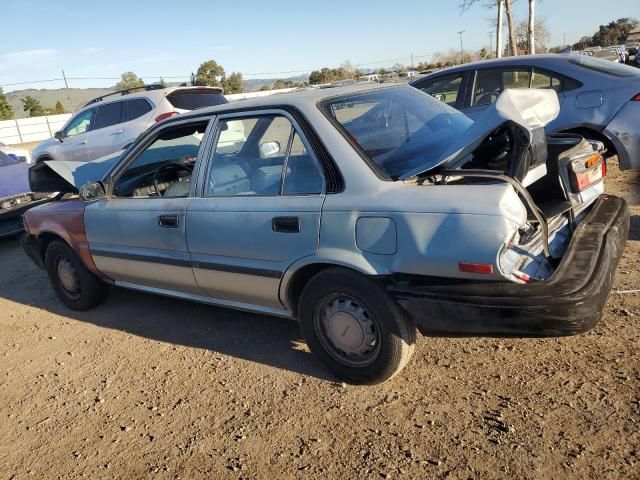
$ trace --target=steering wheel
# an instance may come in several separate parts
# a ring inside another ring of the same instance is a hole
[[[173,169],[178,170],[184,170],[191,174],[193,173],[193,167],[184,164],[174,163],[169,163],[171,164],[166,164],[156,170],[152,178],[153,185],[157,196],[160,197],[162,196],[161,191],[160,193],[158,178],[161,171]]]

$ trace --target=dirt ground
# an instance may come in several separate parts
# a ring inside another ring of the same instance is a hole
[[[601,323],[589,333],[569,338],[419,338],[413,361],[397,378],[376,387],[357,387],[339,383],[307,352],[295,322],[243,313],[116,289],[103,306],[84,314],[68,310],[57,300],[45,277],[11,240],[0,241],[0,479],[46,478],[157,478],[161,479],[278,478],[462,478],[640,478],[640,295],[612,293]],[[609,192],[626,196],[632,206],[632,231],[615,279],[615,290],[640,289],[640,195],[637,174],[620,173],[612,162],[607,183]]]

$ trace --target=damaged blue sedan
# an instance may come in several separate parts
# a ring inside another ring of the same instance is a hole
[[[629,214],[624,200],[604,193],[605,162],[603,144],[574,134],[545,135],[543,128],[559,114],[557,94],[542,90],[506,90],[476,121],[410,86],[354,85],[271,96],[197,110],[156,124],[121,154],[89,163],[43,162],[30,170],[31,190],[68,192],[63,199],[26,212],[23,245],[30,258],[47,271],[55,292],[69,308],[90,309],[104,300],[111,285],[249,311],[298,319],[309,349],[338,376],[354,383],[376,383],[389,379],[405,367],[414,349],[416,331],[503,335],[573,335],[587,330],[599,322],[629,230]]]

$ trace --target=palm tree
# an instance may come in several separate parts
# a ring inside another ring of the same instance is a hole
[[[504,0],[497,0],[498,14],[497,12],[496,41],[496,58],[502,58],[502,47],[503,13],[503,6]]]

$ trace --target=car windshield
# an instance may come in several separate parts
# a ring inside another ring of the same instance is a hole
[[[473,121],[465,115],[415,88],[401,87],[389,88],[343,96],[325,101],[321,106],[327,114],[334,118],[374,165],[388,177],[395,179],[419,167],[432,168],[445,152],[450,150],[451,144],[460,134],[469,128]]]
[[[632,67],[601,58],[598,58],[586,55],[574,55],[569,58],[569,61],[574,64],[592,70],[609,75],[619,77],[627,77],[640,76],[640,73]]]

